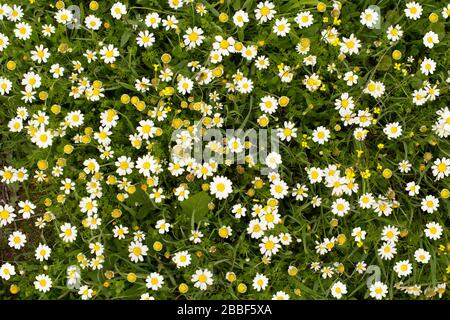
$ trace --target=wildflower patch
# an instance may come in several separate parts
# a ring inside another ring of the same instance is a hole
[[[293,0],[201,1],[193,0],[137,1],[0,1],[0,298],[5,299],[386,299],[448,299],[447,281],[450,272],[449,205],[450,146],[449,71],[449,1],[301,1]],[[209,314],[212,310],[185,309],[181,314]],[[245,306],[228,312],[254,312]]]

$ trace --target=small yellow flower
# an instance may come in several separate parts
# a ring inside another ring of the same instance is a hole
[[[364,152],[363,150],[359,149],[357,151],[357,157],[360,158]]]
[[[369,179],[371,175],[371,173],[369,169],[367,169],[362,172],[361,173],[361,177],[364,179]]]

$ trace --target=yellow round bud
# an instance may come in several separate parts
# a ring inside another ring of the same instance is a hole
[[[116,209],[113,210],[111,214],[112,217],[116,219],[121,217],[122,216],[122,212],[121,210],[116,208]]]
[[[237,52],[241,52],[243,50],[244,46],[242,42],[236,42],[234,46],[234,48]]]
[[[136,189],[136,187],[132,185],[133,186],[129,186],[126,191],[127,191],[127,193],[131,194],[135,193]]]
[[[449,198],[450,194],[450,191],[447,189],[445,188],[441,190],[440,194],[441,198],[445,199]]]
[[[131,96],[131,102],[134,106],[135,105],[139,102],[139,98],[137,96],[133,96],[132,98]]]
[[[65,154],[71,154],[73,152],[74,148],[72,145],[68,144],[64,146],[63,150]]]
[[[318,12],[322,12],[321,13],[325,12],[327,7],[325,3],[321,2],[318,2],[317,7]]]
[[[264,183],[262,179],[259,179],[255,181],[254,185],[255,189],[261,189],[263,187]]]
[[[57,195],[57,202],[60,203],[64,203],[65,199],[65,195],[64,194],[61,194]]]
[[[345,234],[339,234],[337,238],[338,243],[339,245],[343,245],[346,241],[347,239]]]
[[[94,130],[93,129],[92,127],[87,127],[84,129],[84,133],[89,136],[90,136],[92,135]]]
[[[49,211],[48,211],[44,213],[43,218],[46,222],[52,222],[50,221],[54,220],[55,217],[53,213]]]
[[[59,114],[61,110],[61,106],[59,105],[55,105],[57,104],[51,106],[51,112],[55,114]]]
[[[122,193],[118,193],[116,197],[118,201],[122,202],[125,201],[125,195]]]
[[[162,250],[163,246],[163,244],[161,242],[157,241],[155,241],[153,245],[153,249],[158,252]]]
[[[111,185],[115,185],[117,181],[115,176],[111,175],[110,174],[107,178],[107,183]]]
[[[98,2],[96,1],[91,1],[89,5],[90,10],[94,11],[98,10],[99,6]]]
[[[178,288],[179,292],[183,294],[187,293],[189,289],[189,286],[185,283],[181,283]]]
[[[50,205],[51,207],[52,202],[53,201],[49,198],[46,198],[44,201],[45,206],[49,207]]]
[[[127,276],[127,281],[131,282],[129,283],[134,283],[137,279],[137,278],[136,274],[132,273],[129,273]]]
[[[278,100],[279,105],[282,107],[286,107],[289,103],[289,97],[285,96],[281,96]]]
[[[40,100],[43,101],[45,101],[48,97],[48,93],[45,91],[40,91],[38,95]]]
[[[242,294],[246,292],[247,291],[247,287],[246,284],[242,283],[240,283],[237,287],[238,292]]]
[[[164,53],[161,57],[161,61],[166,64],[170,63],[170,62],[172,58],[170,54],[168,53]]]
[[[438,22],[439,18],[439,16],[435,13],[434,12],[430,14],[428,19],[430,19],[428,20],[432,23],[434,23]]]
[[[12,60],[11,60],[7,62],[7,66],[6,64],[8,70],[11,71],[12,71],[16,69],[16,62]]]
[[[383,170],[382,174],[384,178],[388,179],[392,177],[392,172],[391,170],[386,168],[386,169]]]
[[[339,223],[337,219],[336,220],[335,218],[331,220],[330,225],[333,227],[337,227]]]
[[[102,81],[98,80],[95,80],[93,83],[93,87],[96,89],[100,89],[102,86]]]
[[[82,140],[81,138],[82,143],[87,144],[91,142],[91,137],[89,135],[86,135],[82,136]]]
[[[65,5],[63,1],[57,1],[55,6],[56,6],[57,9],[60,10],[66,7],[65,6]]]
[[[278,204],[278,200],[277,200],[273,198],[272,198],[267,201],[267,205],[271,207],[276,207]]]
[[[128,104],[130,101],[130,96],[127,94],[122,94],[120,98],[121,103],[124,104]]]
[[[214,77],[216,77],[217,78],[222,76],[223,74],[223,67],[217,67],[215,68],[214,68],[212,72]]]
[[[298,272],[298,268],[297,268],[294,266],[289,266],[288,270],[288,274],[291,276],[296,276]]]
[[[66,164],[66,160],[63,158],[58,158],[56,164],[61,167],[64,167]]]
[[[258,121],[258,124],[262,127],[266,127],[269,123],[269,118],[267,116],[263,115],[259,117],[257,121]]]
[[[400,60],[402,56],[402,54],[400,50],[394,50],[392,54],[392,58],[395,60]]]
[[[37,164],[38,169],[44,171],[42,170],[46,170],[48,167],[48,162],[45,160],[39,160]]]
[[[227,14],[223,12],[219,14],[219,21],[223,23],[227,22],[229,18]]]
[[[230,283],[234,282],[237,278],[235,273],[233,272],[227,272],[226,277],[227,281],[231,282]]]
[[[136,105],[135,105],[137,110],[142,112],[145,109],[146,105],[144,101],[138,101]]]
[[[17,284],[12,284],[10,287],[10,293],[14,295],[20,292],[20,290],[19,286],[15,285]]]
[[[176,129],[178,129],[183,125],[183,121],[179,118],[176,118],[172,120],[172,127]]]

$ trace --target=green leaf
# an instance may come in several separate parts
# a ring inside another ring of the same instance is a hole
[[[438,34],[440,40],[442,41],[445,36],[445,24],[442,22],[438,22],[431,25],[431,30],[436,33]]]
[[[382,59],[378,67],[378,70],[382,71],[386,71],[389,70],[392,65],[392,60],[390,56],[386,55],[382,58]]]
[[[121,37],[120,42],[120,47],[124,47],[125,45],[128,41],[131,35],[131,32],[127,30],[125,31],[124,31]]]
[[[191,223],[199,222],[205,217],[209,210],[208,208],[208,204],[211,200],[210,196],[205,192],[199,192],[188,199],[180,203],[182,208],[182,212],[186,219],[191,219]]]

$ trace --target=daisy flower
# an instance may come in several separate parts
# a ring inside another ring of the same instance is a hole
[[[122,15],[124,15],[127,13],[126,8],[126,6],[120,2],[115,2],[111,8],[110,12],[114,19],[121,19]]]
[[[192,276],[191,281],[194,282],[194,287],[198,288],[201,290],[206,290],[208,286],[213,284],[214,281],[212,272],[207,269],[199,269],[195,271],[195,272]]]
[[[263,292],[266,288],[268,284],[269,279],[264,275],[259,273],[253,278],[252,283],[252,287],[259,292],[259,291],[263,290]]]
[[[50,277],[44,274],[40,274],[35,277],[34,285],[36,290],[37,290],[44,293],[50,291],[50,290],[52,286],[52,281]]]
[[[265,2],[258,2],[257,7],[254,11],[256,18],[259,22],[259,23],[263,23],[272,20],[275,14],[276,14],[276,10],[274,10],[275,6],[272,2],[268,1],[263,1]]]
[[[375,283],[371,285],[369,289],[370,293],[370,297],[377,299],[375,300],[380,300],[384,298],[387,294],[388,293],[388,289],[387,285],[379,281],[376,281]]]
[[[197,27],[192,27],[194,28],[188,28],[183,36],[184,40],[184,43],[189,49],[194,48],[201,45],[206,37],[202,34],[204,33],[202,29]]]
[[[228,197],[233,190],[231,180],[226,177],[222,176],[215,176],[212,181],[210,185],[210,193],[220,200],[225,199]]]
[[[423,9],[421,5],[419,3],[415,2],[410,2],[406,4],[406,8],[404,10],[405,14],[408,19],[416,20],[419,19],[422,14]]]

